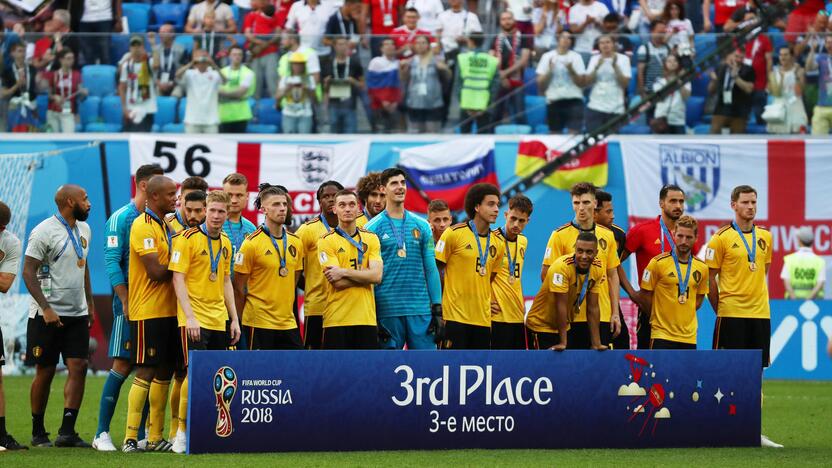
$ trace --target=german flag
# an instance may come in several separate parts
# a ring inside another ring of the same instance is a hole
[[[563,166],[551,175],[544,179],[545,183],[557,189],[566,190],[570,189],[573,184],[580,182],[590,182],[599,187],[606,186],[608,179],[608,168],[607,143],[602,143],[591,148],[577,159]],[[515,167],[515,174],[520,177],[525,177],[549,162],[562,156],[563,152],[569,149],[576,140],[575,137],[562,136],[540,137],[523,138],[519,144]]]

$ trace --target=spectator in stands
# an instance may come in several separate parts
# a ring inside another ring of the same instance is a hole
[[[745,6],[747,0],[703,0],[702,9],[702,13],[704,20],[704,32],[722,33],[726,24],[735,10]],[[714,18],[712,23],[710,10],[713,3],[714,7]]]
[[[220,124],[219,129],[221,133],[245,133],[249,122],[253,117],[249,100],[254,94],[256,79],[255,72],[243,64],[244,54],[243,48],[237,44],[229,48],[229,64],[220,71],[225,83],[218,89],[219,103],[219,118]],[[273,67],[276,72],[277,64]],[[256,0],[252,4],[256,4]],[[254,10],[251,14],[258,10]]]
[[[287,19],[286,28],[296,31],[300,38],[300,43],[303,48],[310,47],[316,50],[319,58],[330,57],[330,48],[322,44],[322,41],[327,22],[332,12],[331,8],[321,4],[319,0],[304,0],[295,2],[290,9]]]
[[[384,38],[381,47],[382,55],[374,58],[370,61],[367,70],[367,85],[371,105],[373,132],[380,131],[384,133],[396,133],[400,127],[401,117],[399,109],[402,100],[401,85],[399,74],[400,63],[396,55],[396,47],[392,38]]]
[[[534,36],[534,25],[532,21],[532,15],[534,8],[534,0],[502,0],[502,2],[504,9],[513,13],[515,19],[516,27],[524,36]]]
[[[143,37],[139,35],[132,35],[129,42],[130,49],[127,58],[120,63],[119,85],[118,90],[121,102],[124,121],[123,132],[148,132],[152,130],[153,119],[157,109],[156,99],[157,93],[156,84],[153,77],[159,68],[158,49],[154,50],[152,58],[147,54]]]
[[[667,44],[667,24],[660,18],[651,23],[650,28],[651,33],[650,40],[644,42],[637,50],[637,86],[636,91],[641,97],[643,102],[647,96],[653,89],[653,85],[664,73],[664,64],[665,60],[670,53],[670,49]],[[653,110],[651,109],[646,113],[648,121],[652,118]]]
[[[770,39],[764,34],[758,34],[754,40],[746,43],[746,48],[745,61],[754,69],[755,75],[754,88],[751,99],[752,113],[755,117],[757,125],[763,123],[762,116],[763,110],[767,102],[767,89],[768,73],[772,69],[773,61],[773,47]],[[756,13],[750,10],[745,13],[745,21],[755,21],[757,17]]]
[[[383,40],[392,33],[395,28],[399,26],[399,19],[402,13],[404,5],[404,0],[363,0],[361,20],[361,24],[370,24],[370,32],[371,36],[369,42],[372,57],[376,57],[382,54],[381,49]]]
[[[301,47],[299,36],[292,32],[284,32],[281,46],[284,51],[278,62],[278,76],[283,77],[291,75],[290,59],[296,51],[305,57],[305,72],[309,75],[319,84],[321,79],[320,72],[320,63],[319,58],[315,49],[310,47]]]
[[[784,111],[784,117],[783,122],[775,122],[766,124],[768,133],[779,134],[805,133],[808,120],[802,98],[802,94],[805,84],[805,76],[803,68],[796,63],[790,46],[781,46],[778,52],[780,62],[778,66],[774,66],[769,75],[768,86],[768,91],[773,98],[771,106],[782,107]]]
[[[273,4],[275,8],[275,14],[274,14],[279,33],[283,33],[288,19],[288,15],[292,5],[295,3],[295,0],[272,0]]]
[[[516,27],[513,15],[510,11],[505,11],[500,14],[500,32],[495,39],[490,52],[499,60],[498,72],[500,83],[499,90],[496,97],[497,102],[493,117],[495,123],[502,121],[510,121],[513,117],[515,122],[522,124],[526,122],[524,96],[524,72],[529,62],[533,45],[533,37],[523,36]]]
[[[0,89],[0,99],[8,99],[7,127],[10,132],[35,132],[39,124],[35,101],[35,97],[37,93],[36,76],[36,71],[34,67],[26,63],[25,59],[26,47],[23,41],[13,43],[9,48],[9,53],[11,57],[11,63],[6,66],[2,73],[2,89]]]
[[[688,82],[670,95],[656,104],[654,116],[650,123],[653,133],[674,134],[686,134],[686,101],[691,95],[691,84]],[[669,54],[664,61],[664,72],[663,77],[658,78],[653,85],[653,92],[657,92],[677,78],[681,70],[681,60],[674,54]]]
[[[48,72],[49,90],[49,103],[47,113],[47,126],[50,132],[59,133],[75,133],[76,117],[78,113],[79,96],[85,96],[89,93],[81,84],[81,74],[75,67],[75,55],[71,49],[65,48],[58,52],[56,59],[60,65],[58,70]]]
[[[32,64],[37,70],[53,71],[58,69],[61,65],[59,61],[55,60],[58,53],[65,48],[69,48],[77,59],[80,49],[80,43],[76,35],[70,34],[70,30],[71,18],[68,10],[58,9],[53,12],[51,19],[45,22],[43,31],[45,36],[39,39],[35,43],[34,54],[32,60]],[[77,62],[73,65],[77,68]]]
[[[351,46],[347,37],[337,37],[334,42],[335,57],[331,60],[327,59],[322,62],[322,77],[325,96],[325,101],[324,105],[329,113],[330,133],[352,134],[357,132],[356,104],[358,95],[364,87],[364,77],[363,69],[358,58],[350,56]]]
[[[397,49],[397,55],[403,59],[407,59],[413,55],[412,44],[415,38],[421,34],[430,37],[433,42],[433,37],[429,31],[417,28],[417,26],[420,16],[419,12],[416,8],[408,7],[404,13],[402,26],[395,28],[390,36],[394,39]]]
[[[443,82],[443,98],[445,105],[443,109],[443,125],[447,120],[447,115],[450,109],[455,78],[457,74],[457,56],[467,45],[467,38],[472,34],[482,32],[482,26],[476,13],[467,11],[463,7],[463,0],[449,0],[449,8],[439,15],[439,27],[436,35],[441,38],[441,43],[445,61],[450,71],[450,77]]]
[[[726,23],[724,27],[724,32],[733,32],[757,21],[761,13],[760,3],[759,0],[749,0],[741,6],[735,9]],[[782,18],[777,18],[773,25],[781,29],[785,29],[786,24]],[[753,16],[748,16],[749,13],[753,13]],[[773,11],[769,10],[770,14]]]
[[[444,10],[442,0],[408,0],[406,4],[406,8],[414,8],[419,12],[418,28],[422,30],[428,31],[431,35],[435,35],[439,27],[438,17]]]
[[[491,93],[499,65],[498,58],[481,51],[484,40],[483,34],[476,33],[468,37],[468,50],[457,56],[459,69],[460,85],[460,97],[461,121],[459,125],[461,133],[491,133],[490,116],[488,111],[491,100]],[[477,127],[476,132],[472,129],[475,123]]]
[[[685,67],[690,67],[693,63],[692,58],[694,54],[694,28],[692,22],[685,17],[685,12],[684,3],[680,0],[669,0],[666,4],[665,10],[662,18],[667,23],[667,31],[670,37],[667,43],[672,53],[678,57]]]
[[[618,14],[610,13],[603,18],[602,25],[603,34],[609,35],[614,39],[616,52],[624,54],[631,58],[633,54],[633,44],[629,37],[623,33],[620,22],[621,20]],[[598,48],[598,38],[593,45],[593,52],[597,54]]]
[[[825,0],[804,0],[796,3],[795,8],[789,13],[786,28],[785,27],[787,41],[792,42],[801,34],[807,31],[808,27],[814,22],[817,15],[821,11],[826,12]]]
[[[246,39],[246,47],[250,51],[252,58],[250,62],[251,68],[256,77],[256,86],[252,95],[256,99],[273,96],[276,92],[278,77],[277,71],[278,61],[278,48],[280,40],[278,20],[275,14],[275,7],[266,0],[251,0],[251,11],[245,16],[243,29]]]
[[[638,6],[638,0],[604,0],[604,4],[608,7],[610,14],[614,14],[620,23],[625,25],[629,23],[631,15],[632,15],[634,10],[638,12],[638,8],[633,8]]]
[[[183,45],[175,42],[175,29],[173,24],[168,23],[160,26],[158,35],[160,40],[158,45],[151,41],[151,48],[154,55],[159,57],[159,66],[155,76],[158,91],[160,96],[167,96],[182,97],[183,92],[180,86],[176,83],[175,76],[176,71],[188,61],[188,53]]]
[[[363,27],[359,28],[358,20],[361,16],[362,5],[361,0],[343,0],[343,5],[334,11],[327,21],[323,43],[330,47],[334,38],[340,36],[347,37],[349,41],[351,49],[350,53],[359,46],[360,38],[359,33],[363,32]]]
[[[426,36],[420,36],[414,39],[413,47],[414,55],[411,60],[401,62],[401,81],[406,90],[407,125],[409,133],[438,133],[443,116],[443,106],[442,81],[449,79],[450,71],[445,62],[431,52],[430,42]]]
[[[812,228],[808,226],[801,226],[797,232],[798,249],[784,257],[783,265],[780,275],[785,291],[785,299],[798,299],[803,301],[810,300],[824,299],[824,288],[826,280],[826,271],[827,267],[825,258],[816,254],[813,250],[815,236]]]
[[[276,104],[282,111],[282,124],[283,132],[289,134],[306,134],[312,132],[313,125],[314,105],[317,98],[316,91],[316,81],[306,68],[307,62],[307,56],[300,52],[292,52],[288,59],[291,70],[290,74],[281,76],[276,97]]]
[[[185,28],[185,32],[193,34],[197,34],[205,32],[228,33],[232,34],[237,32],[237,25],[232,10],[228,4],[224,3],[220,0],[205,0],[194,5],[190,10]],[[211,14],[213,22],[211,29],[206,29],[204,24],[205,16]]]
[[[85,64],[110,64],[110,34],[122,31],[122,0],[97,0],[95,1],[68,1],[68,7],[72,19],[78,18],[79,24],[71,29],[80,33],[82,52]]]
[[[563,29],[568,29],[568,25],[565,11],[559,7],[558,0],[543,0],[540,7],[537,7],[533,10],[532,17],[535,39],[534,44],[537,57],[541,57],[545,53],[556,47],[557,43],[557,37]]]
[[[220,32],[216,28],[215,11],[210,9],[202,16],[201,33],[194,36],[194,50],[204,50],[214,61],[222,61],[228,53],[224,48],[224,43],[227,37],[231,39],[232,44],[237,43],[232,37]]]
[[[601,25],[603,18],[609,14],[609,10],[604,4],[599,1],[593,0],[580,0],[580,3],[575,4],[569,9],[568,16],[568,20],[570,32],[576,36],[574,50],[581,55],[585,63],[589,61],[595,40],[602,34]]]
[[[716,93],[716,106],[712,117],[710,133],[715,134],[721,133],[724,127],[728,127],[731,134],[740,134],[745,132],[751,106],[751,96],[754,88],[755,70],[744,63],[742,50],[738,49],[727,56],[723,64],[719,66],[718,71],[710,71],[709,93]]]
[[[572,50],[573,39],[571,33],[565,30],[558,35],[557,48],[546,53],[539,60],[536,71],[538,88],[539,92],[545,95],[547,103],[547,121],[549,129],[552,133],[561,133],[565,127],[570,134],[577,134],[583,130],[584,120],[584,94],[582,88],[583,78],[585,71],[584,63],[580,55]]]
[[[795,48],[795,56],[799,58],[797,62],[806,66],[805,73],[806,82],[803,92],[803,99],[805,108],[810,118],[813,110],[817,102],[818,94],[818,69],[810,70],[808,67],[808,57],[810,53],[820,54],[826,51],[825,46],[824,33],[827,33],[828,18],[825,11],[816,14],[816,21],[810,25],[806,34],[798,38]]]
[[[586,114],[586,130],[592,132],[625,112],[625,93],[632,73],[630,60],[626,55],[616,52],[613,40],[609,35],[604,35],[599,40],[599,55],[593,55],[587,67],[587,74],[584,78],[584,86],[592,86],[589,97]],[[611,128],[606,133],[612,133],[617,129]]]
[[[661,19],[665,10],[667,0],[639,0],[640,22],[637,31],[643,34],[652,33],[652,27],[654,22]]]
[[[218,132],[219,116],[219,106],[218,99],[220,86],[226,82],[214,60],[203,50],[195,50],[192,61],[179,69],[176,74],[176,79],[183,84],[187,98],[184,120],[186,133],[197,134],[212,134]]]
[[[814,49],[810,50],[807,61],[806,70],[817,71],[818,75],[818,96],[817,103],[814,109],[811,122],[813,135],[828,135],[829,131],[832,126],[832,35],[827,35],[824,39],[824,51],[821,53],[816,53]]]

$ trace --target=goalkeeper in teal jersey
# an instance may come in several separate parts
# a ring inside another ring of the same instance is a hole
[[[136,191],[134,200],[119,209],[107,220],[105,240],[105,266],[114,293],[112,301],[113,319],[108,351],[108,356],[113,359],[113,364],[103,388],[100,403],[97,432],[91,446],[100,451],[116,451],[109,434],[110,424],[123,382],[132,371],[130,343],[129,302],[125,312],[124,308],[128,295],[127,289],[130,229],[134,220],[145,210],[146,188],[148,180],[155,175],[163,175],[163,170],[158,164],[140,166],[135,175]],[[140,427],[140,433],[144,434],[144,419]]]
[[[440,324],[442,314],[441,301],[442,297],[439,273],[435,262],[433,237],[429,223],[422,218],[404,209],[406,186],[404,171],[391,167],[381,173],[381,183],[385,187],[386,209],[373,218],[364,228],[379,236],[384,267],[382,282],[374,288],[381,347],[385,349],[402,349],[406,344],[408,349],[435,349],[435,334]]]

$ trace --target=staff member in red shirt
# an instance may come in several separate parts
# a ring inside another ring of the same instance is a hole
[[[392,33],[400,24],[400,19],[404,5],[404,0],[363,0],[360,23],[365,26],[369,20],[371,37],[369,42],[370,46],[371,56],[376,57],[381,55],[381,47],[384,39]]]
[[[744,7],[748,0],[704,0],[702,4],[702,12],[704,19],[704,32],[722,33],[726,22],[729,20],[734,11],[741,7]],[[710,18],[710,9],[713,2],[715,13],[713,23]]]

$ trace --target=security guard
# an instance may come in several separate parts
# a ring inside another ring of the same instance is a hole
[[[799,229],[797,235],[800,246],[797,251],[784,257],[784,264],[780,276],[784,283],[787,299],[794,299],[811,300],[817,298],[822,299],[824,294],[823,290],[826,278],[826,267],[824,259],[812,251],[813,233],[811,227],[805,226]]]
[[[491,100],[491,90],[499,63],[497,58],[486,53],[480,51],[484,40],[482,34],[474,34],[469,37],[468,44],[469,51],[459,54],[457,58],[461,83],[460,108],[463,113],[463,121],[459,128],[462,133],[472,133],[472,124],[476,121],[478,133],[486,133],[483,129],[489,122],[489,115],[487,111]]]

